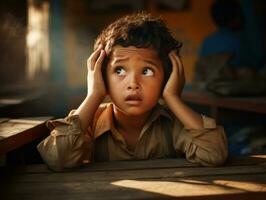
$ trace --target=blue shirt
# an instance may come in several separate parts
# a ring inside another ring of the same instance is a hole
[[[224,27],[219,29],[215,32],[210,35],[206,38],[205,38],[200,51],[200,56],[205,56],[222,53],[232,53],[233,55],[232,59],[228,62],[233,66],[238,67],[241,65],[240,60],[240,39],[229,29]]]

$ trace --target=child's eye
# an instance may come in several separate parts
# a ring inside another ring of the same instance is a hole
[[[146,76],[153,76],[154,75],[154,71],[153,70],[149,68],[145,68],[143,71],[143,74]]]
[[[115,67],[115,72],[116,74],[122,76],[120,75],[125,75],[125,71],[126,73],[125,69],[124,69],[121,67],[117,67],[116,69]]]

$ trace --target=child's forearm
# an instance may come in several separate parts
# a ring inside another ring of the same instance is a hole
[[[101,97],[94,95],[89,95],[91,96],[87,96],[82,103],[74,113],[75,114],[79,115],[79,117],[81,121],[82,130],[84,131],[88,129],[88,127],[92,125],[94,115],[96,111],[101,103],[103,99]]]
[[[79,115],[79,117],[81,121],[82,130],[85,131],[89,128],[87,127],[92,125],[93,119],[95,113],[105,96],[106,92],[106,91],[102,75],[102,71],[101,69],[103,61],[105,56],[105,52],[102,45],[99,45],[97,49],[91,54],[87,61],[87,67],[88,71],[87,78],[87,96],[79,107],[74,113],[75,114]]]
[[[177,55],[175,51],[171,51],[169,54],[169,57],[172,63],[172,71],[170,76],[164,88],[163,95],[164,99],[171,110],[179,120],[183,123],[184,127],[191,129],[199,129],[203,128],[203,120],[201,116],[190,108],[182,101],[180,97],[185,81],[185,76],[182,62],[178,55]]]
[[[199,114],[194,111],[189,107],[181,100],[179,96],[171,96],[173,97],[168,97],[166,102],[169,107],[171,110],[175,115],[183,124],[185,128],[194,129],[199,129],[203,128],[203,120],[200,114]]]

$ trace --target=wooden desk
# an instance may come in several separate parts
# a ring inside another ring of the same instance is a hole
[[[13,119],[6,119],[0,118],[0,155],[2,155],[7,153],[22,146],[23,145],[29,143],[38,138],[47,134],[48,130],[45,126],[45,121],[52,118],[53,117],[41,117],[37,118],[33,118]]]
[[[211,116],[215,118],[216,120],[218,117],[218,109],[221,108],[225,108],[237,110],[241,111],[245,111],[257,113],[266,114],[266,97],[230,97],[218,96],[206,91],[199,91],[193,90],[191,91],[184,91],[182,94],[182,99],[187,102],[199,105],[209,106],[211,111]]]
[[[169,159],[142,161],[126,161],[103,163],[94,163],[79,169],[62,172],[53,172],[47,169],[45,165],[33,165],[11,171],[0,181],[0,192],[2,199],[26,199],[30,200],[37,199],[59,199],[57,200],[73,199],[77,200],[84,199],[113,199],[117,200],[122,199],[191,199],[202,200],[211,199],[216,200],[223,199],[230,200],[265,199],[266,195],[266,155],[261,156],[229,159],[227,166],[214,168],[210,167],[201,167],[192,164],[183,159]]]

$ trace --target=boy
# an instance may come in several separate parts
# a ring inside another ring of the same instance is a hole
[[[227,156],[227,144],[225,135],[222,127],[217,127],[213,119],[200,115],[192,110],[182,101],[180,97],[184,82],[184,72],[181,60],[178,55],[181,44],[173,38],[162,21],[144,13],[136,13],[122,18],[111,24],[100,34],[95,43],[95,50],[91,55],[87,62],[88,73],[87,78],[87,96],[77,110],[73,110],[65,119],[52,120],[47,123],[48,127],[52,130],[51,135],[38,145],[38,149],[42,157],[51,169],[73,168],[87,162],[100,161],[144,159],[149,159],[177,157],[184,153],[188,161],[206,166],[215,166],[223,164]],[[110,96],[112,103],[101,105],[106,93]],[[159,97],[163,98],[168,107],[158,104]]]

